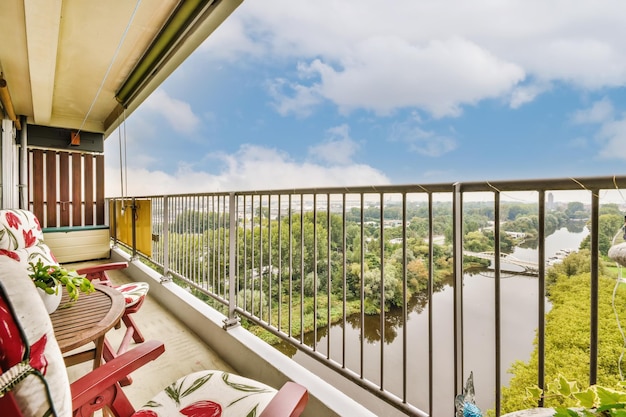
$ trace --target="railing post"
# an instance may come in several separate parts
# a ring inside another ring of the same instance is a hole
[[[461,393],[464,385],[463,378],[463,229],[463,218],[462,211],[463,207],[462,196],[462,187],[460,183],[455,183],[453,194],[453,253],[454,275],[454,373],[455,393]]]
[[[599,240],[599,189],[591,189],[591,240],[590,244],[591,252],[590,268],[591,266],[590,277],[591,282],[590,289],[590,364],[589,384],[594,386],[597,382],[598,366],[598,353],[599,329],[598,325],[599,309]]]
[[[236,198],[235,193],[230,193],[229,196],[229,266],[229,287],[228,318],[224,320],[224,329],[228,330],[239,325],[240,320],[235,311],[236,307],[237,285],[236,286],[237,276],[236,256],[237,234],[237,219]]]
[[[163,274],[160,281],[161,283],[173,281],[169,273],[169,201],[168,196],[163,196],[163,215],[162,228],[161,232],[163,239]]]
[[[111,199],[109,206],[109,215],[111,223],[111,234],[113,238],[113,248],[117,248],[118,244],[117,235],[117,199]],[[112,210],[111,208],[112,205]]]
[[[132,240],[132,253],[131,260],[135,261],[138,257],[137,253],[136,234],[136,221],[137,207],[135,201],[135,196],[131,200],[131,222],[132,228],[131,226]]]

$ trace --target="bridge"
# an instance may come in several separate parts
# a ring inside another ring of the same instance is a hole
[[[509,254],[502,253],[500,254],[501,268],[502,270],[506,270],[503,264],[507,264],[516,265],[521,267],[525,270],[521,273],[536,275],[538,271],[538,263],[536,262],[522,260],[515,257]],[[469,256],[490,260],[493,263],[495,259],[495,252],[478,252],[464,251],[464,255]],[[518,271],[509,271],[510,272],[520,272]]]

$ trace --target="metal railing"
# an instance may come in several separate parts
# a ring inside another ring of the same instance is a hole
[[[591,288],[591,328],[589,336],[589,383],[596,383],[598,362],[598,224],[600,204],[616,196],[621,200],[621,189],[626,188],[626,177],[616,177],[478,182],[344,188],[304,189],[138,197],[152,199],[153,253],[149,261],[162,270],[164,279],[177,278],[223,307],[228,317],[225,328],[236,325],[240,317],[265,329],[290,349],[300,351],[409,415],[451,415],[454,395],[460,393],[470,370],[466,364],[466,339],[477,336],[468,333],[465,313],[468,301],[464,294],[464,209],[470,202],[480,200],[494,219],[493,228],[493,283],[489,299],[493,324],[485,349],[492,365],[480,371],[493,387],[476,395],[494,393],[487,405],[501,415],[501,391],[507,369],[503,361],[502,331],[504,303],[502,293],[501,212],[505,203],[518,202],[535,205],[538,221],[536,299],[538,365],[537,384],[545,387],[546,241],[546,214],[554,209],[553,195],[577,192],[576,200],[590,208]],[[447,283],[452,290],[451,305],[438,304],[436,293]],[[410,315],[419,309],[425,319],[418,332],[409,327]],[[125,198],[125,203],[132,211],[134,198]],[[449,338],[449,349],[441,345],[444,338]],[[444,235],[446,244],[434,243]],[[115,224],[115,213],[110,213],[111,223]],[[444,370],[438,365],[447,362]],[[348,335],[357,332],[356,339]]]

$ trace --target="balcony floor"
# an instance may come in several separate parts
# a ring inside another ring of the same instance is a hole
[[[165,343],[166,352],[154,361],[144,366],[132,374],[133,383],[123,389],[134,406],[138,408],[175,380],[189,373],[206,369],[215,369],[233,372],[234,370],[218,356],[200,339],[168,311],[148,295],[141,309],[132,316],[141,330],[146,340],[159,340]],[[92,361],[67,368],[70,382],[91,371]],[[120,329],[114,329],[107,333],[108,339],[116,349],[124,334],[125,328],[123,324]],[[132,281],[121,271],[110,271],[109,276],[116,285]],[[64,264],[64,266],[71,270],[104,262],[96,262]],[[133,349],[134,341],[129,348]]]

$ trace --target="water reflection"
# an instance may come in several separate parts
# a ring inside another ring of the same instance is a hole
[[[345,330],[342,322],[330,326],[330,335],[327,327],[305,334],[304,343],[341,364],[375,383],[379,382],[382,368],[386,390],[401,396],[403,391],[401,375],[406,371],[408,380],[408,400],[424,409],[428,409],[428,357],[432,355],[435,374],[433,384],[433,403],[447,405],[454,395],[452,377],[454,369],[453,316],[453,290],[451,282],[439,284],[434,290],[432,312],[432,351],[428,338],[429,309],[427,293],[421,293],[411,299],[408,306],[406,328],[401,309],[394,309],[385,314],[383,334],[379,316],[365,316],[362,333],[360,315],[348,317]],[[474,371],[477,399],[480,407],[485,410],[493,407],[495,378],[495,283],[493,276],[475,271],[464,275],[463,300],[464,340],[464,372]],[[515,360],[528,360],[532,351],[538,316],[538,281],[535,276],[509,275],[500,284],[502,312],[501,350],[502,382],[506,386],[511,376],[506,372]],[[546,257],[552,256],[558,249],[576,248],[589,232],[582,223],[555,231],[546,241]],[[283,343],[278,346],[281,351],[308,366],[316,366],[303,358],[307,356],[289,344]],[[513,254],[517,259],[537,260],[537,250],[526,247],[517,247]],[[450,410],[438,409],[434,415],[450,415]],[[332,371],[315,369],[332,379]],[[407,368],[403,369],[403,355],[407,355]]]

